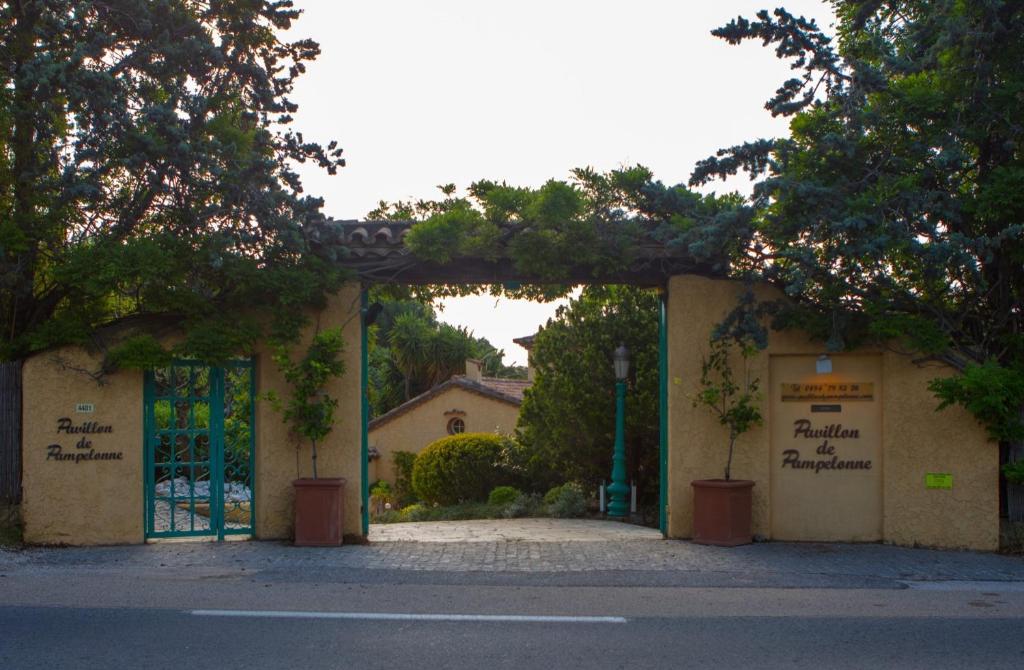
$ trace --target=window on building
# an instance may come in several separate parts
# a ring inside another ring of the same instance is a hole
[[[455,417],[449,420],[447,426],[447,432],[451,435],[462,433],[465,431],[465,424],[462,418]]]

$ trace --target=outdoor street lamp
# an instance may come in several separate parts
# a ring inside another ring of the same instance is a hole
[[[616,410],[615,439],[613,456],[612,483],[608,488],[610,499],[608,507],[608,516],[621,518],[628,515],[627,495],[629,491],[626,479],[624,433],[624,418],[626,383],[629,367],[629,353],[624,345],[620,345],[615,351],[613,357],[616,382]]]

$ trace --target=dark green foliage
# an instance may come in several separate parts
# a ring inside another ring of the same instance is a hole
[[[639,251],[664,245],[676,255],[689,259],[693,267],[721,276],[729,270],[730,255],[739,254],[752,234],[752,210],[733,194],[723,196],[695,194],[683,186],[667,187],[653,180],[650,170],[640,165],[604,173],[585,168],[573,170],[569,181],[551,180],[536,190],[483,180],[469,185],[467,197],[455,197],[453,186],[444,187],[444,199],[433,201],[383,203],[368,215],[370,219],[416,221],[405,242],[417,257],[439,263],[451,263],[463,258],[510,260],[518,272],[533,282],[488,285],[416,287],[412,292],[422,299],[487,291],[490,295],[547,300],[566,295],[572,287],[565,283],[576,270],[595,277],[642,266]]]
[[[466,502],[447,506],[430,507],[420,504],[410,505],[400,510],[388,510],[374,520],[375,523],[425,522],[432,521],[450,521],[474,519],[493,519],[502,518],[506,505],[494,505],[482,502]]]
[[[493,505],[506,505],[512,502],[523,493],[516,488],[511,486],[498,486],[489,493],[487,500],[488,504]]]
[[[251,482],[249,466],[252,445],[253,401],[250,377],[253,372],[252,368],[226,368],[225,373],[225,389],[226,403],[223,416],[224,426],[224,445],[227,460],[234,465],[236,480]]]
[[[487,433],[464,433],[445,437],[433,442],[417,455],[413,469],[412,484],[417,496],[425,502],[449,505],[461,502],[484,501],[494,487],[503,483],[507,476],[501,464],[504,437]]]
[[[415,502],[416,497],[412,484],[412,477],[416,454],[412,452],[402,451],[394,451],[392,457],[395,480],[394,493],[396,502],[400,507],[404,507]]]
[[[543,497],[543,501],[545,505],[551,505],[559,498],[563,490],[567,486],[573,486],[569,483],[554,486],[547,490]]]
[[[777,56],[790,60],[799,76],[784,83],[766,106],[773,114],[791,116],[791,137],[759,140],[722,150],[696,167],[691,185],[743,171],[758,179],[752,199],[753,232],[733,259],[734,273],[767,280],[784,289],[791,301],[775,306],[776,325],[804,327],[836,351],[871,340],[953,366],[962,376],[939,379],[932,386],[944,405],[964,405],[998,439],[1020,441],[1024,342],[1024,127],[1024,4],[1016,1],[906,0],[891,2],[836,0],[836,39],[829,38],[813,23],[780,10],[759,12],[755,20],[737,19],[713,33],[731,43],[752,40],[775,45]]]
[[[1024,405],[1024,375],[1019,371],[1002,366],[993,360],[979,365],[969,365],[960,376],[940,378],[931,382],[930,388],[942,402],[939,409],[955,404],[962,405],[988,427],[989,433],[993,440],[1016,441],[1024,440],[1024,416],[1021,409]]]
[[[374,497],[391,499],[392,494],[392,489],[389,483],[384,480],[380,480],[372,484],[369,489],[369,494]]]
[[[623,342],[630,352],[630,382],[626,400],[625,429],[628,475],[638,483],[638,494],[642,500],[657,500],[659,475],[659,441],[658,320],[660,296],[656,292],[630,287],[586,287],[579,298],[570,302],[536,336],[531,354],[536,371],[536,383],[526,392],[516,432],[522,447],[513,450],[513,464],[519,464],[517,475],[538,473],[541,479],[530,486],[534,491],[566,480],[577,481],[592,490],[611,475],[614,442],[615,386],[612,353]]]
[[[549,514],[556,518],[576,518],[584,516],[587,511],[587,500],[582,488],[578,484],[568,483],[551,490],[544,496],[544,501],[547,505]]]
[[[523,493],[506,505],[502,511],[503,518],[512,518],[535,517],[544,516],[546,508],[539,494],[533,493]]]
[[[1002,471],[1008,482],[1018,485],[1024,485],[1024,460],[1020,460],[1015,462],[1004,465]]]
[[[320,50],[312,40],[286,42],[279,38],[300,14],[286,1],[196,3],[183,0],[115,0],[100,3],[84,0],[0,4],[0,174],[0,358],[7,359],[63,343],[89,344],[110,354],[106,366],[154,367],[165,364],[169,354],[194,356],[214,364],[248,352],[261,336],[292,339],[308,305],[318,305],[342,283],[338,229],[321,214],[321,200],[304,195],[293,163],[310,161],[333,173],[343,164],[334,142],[324,148],[287,129],[297,106],[289,99],[296,79]],[[171,330],[184,331],[171,352],[156,345],[157,337]],[[267,322],[252,320],[252,306],[263,308]]]
[[[388,295],[397,292],[374,289],[370,298],[382,303],[383,308],[369,335],[369,393],[372,416],[378,416],[457,374],[464,374],[466,358],[482,360],[484,376],[507,378],[526,378],[526,368],[503,365],[504,352],[496,349],[484,338],[476,338],[468,330],[439,322],[430,304],[407,298],[398,299]]]
[[[736,438],[763,422],[760,407],[759,378],[750,378],[747,363],[749,358],[757,353],[757,347],[750,341],[736,341],[729,338],[713,338],[710,342],[710,354],[703,358],[699,390],[693,400],[693,407],[704,406],[713,412],[721,425],[728,429],[728,453],[724,473],[725,481],[731,480],[731,466]],[[741,359],[743,367],[742,379],[735,379],[731,359],[738,355]]]

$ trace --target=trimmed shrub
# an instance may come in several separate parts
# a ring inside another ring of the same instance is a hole
[[[587,509],[587,500],[581,488],[577,484],[569,483],[550,490],[545,496],[549,514],[553,517],[560,518],[575,518],[585,516]]]
[[[506,505],[513,502],[521,495],[521,491],[511,486],[500,486],[493,489],[488,496],[487,502],[491,505]]]
[[[433,442],[417,455],[413,466],[412,477],[413,490],[420,499],[430,503],[449,505],[464,501],[483,501],[496,485],[503,483],[504,474],[501,462],[504,440],[498,435],[487,433],[463,433],[445,437]]]

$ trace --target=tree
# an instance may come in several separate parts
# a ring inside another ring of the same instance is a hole
[[[579,297],[558,310],[556,317],[537,333],[530,355],[536,371],[535,383],[526,392],[516,432],[525,452],[517,460],[532,463],[531,470],[540,477],[547,472],[556,481],[528,483],[536,487],[573,480],[594,488],[610,476],[614,443],[615,381],[611,354],[623,342],[630,352],[630,388],[627,396],[625,440],[630,477],[638,482],[638,495],[645,504],[656,504],[658,497],[659,463],[658,294],[651,290],[622,286],[593,286],[585,288]]]
[[[710,353],[703,358],[699,390],[693,399],[693,407],[703,406],[709,409],[729,432],[728,453],[724,470],[724,481],[731,481],[731,467],[736,439],[754,427],[761,424],[763,419],[760,409],[759,378],[751,378],[747,363],[749,358],[757,353],[757,347],[753,342],[741,340],[737,341],[727,337],[712,338],[710,342]],[[743,363],[742,379],[737,379],[731,365],[730,354],[735,347]]]
[[[790,300],[773,306],[777,325],[803,327],[837,350],[868,340],[896,345],[922,363],[934,361],[949,365],[960,374],[935,380],[931,386],[943,404],[962,404],[984,424],[993,438],[1014,443],[1016,457],[1024,459],[1024,123],[1024,5],[1013,1],[965,2],[958,0],[835,0],[837,40],[827,37],[815,23],[781,10],[759,12],[755,21],[739,18],[713,33],[731,43],[755,39],[775,46],[778,57],[790,59],[799,76],[784,83],[766,106],[774,115],[791,116],[791,138],[757,140],[723,150],[696,166],[691,186],[744,170],[757,180],[753,193],[754,227],[741,252],[733,255],[733,273],[767,280],[783,288]]]
[[[340,285],[338,230],[320,214],[321,200],[305,196],[292,163],[312,161],[333,174],[344,163],[334,142],[324,148],[287,129],[297,108],[289,98],[294,82],[320,50],[313,41],[283,42],[278,37],[299,15],[290,2],[264,0],[205,3],[188,0],[13,0],[0,9],[0,187],[0,358],[15,358],[49,346],[71,343],[95,345],[108,353],[108,364],[147,366],[159,364],[172,353],[185,353],[215,362],[246,350],[264,333],[288,339],[303,321],[303,307],[323,303],[325,294]],[[162,349],[153,334],[180,326],[185,336],[172,352]],[[275,317],[269,328],[251,315],[254,304]]]
[[[507,378],[526,378],[526,368],[503,365],[504,352],[497,349],[484,338],[476,338],[466,329],[439,322],[431,305],[408,297],[400,299],[388,296],[402,293],[391,287],[385,290],[374,289],[374,299],[382,303],[382,309],[368,337],[369,353],[369,391],[372,415],[378,416],[457,374],[464,374],[466,360],[470,358],[481,359],[485,376]]]

